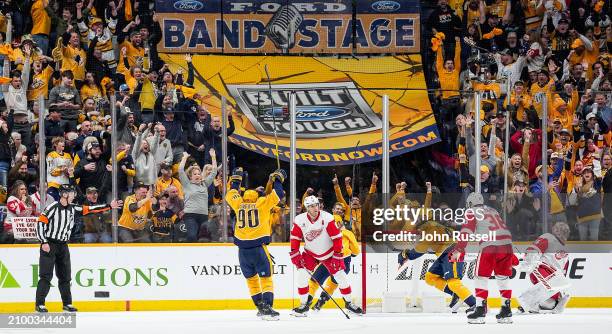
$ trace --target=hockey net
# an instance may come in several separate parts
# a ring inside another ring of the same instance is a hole
[[[427,254],[415,260],[409,261],[400,267],[397,260],[398,251],[382,251],[373,247],[366,243],[362,243],[362,254],[355,259],[352,271],[354,279],[358,281],[354,297],[364,310],[368,313],[400,313],[423,312],[446,312],[450,298],[436,289],[426,284],[425,279],[426,273],[437,258],[432,254]],[[469,261],[464,268],[464,275],[472,278],[475,265],[474,261]]]

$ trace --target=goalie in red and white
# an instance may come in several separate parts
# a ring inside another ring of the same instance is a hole
[[[565,244],[570,232],[569,226],[563,222],[557,222],[552,229],[552,233],[546,233],[537,238],[535,242],[527,248],[525,256],[521,264],[520,268],[528,273],[533,286],[520,295],[518,299],[520,306],[518,310],[533,313],[561,313],[564,309],[570,297],[567,291],[570,285],[569,279],[565,276],[569,262],[567,248]]]
[[[290,254],[292,262],[298,270],[297,276],[298,294],[300,295],[301,305],[293,310],[293,316],[306,316],[313,298],[309,294],[309,279],[318,264],[324,265],[336,281],[345,302],[345,308],[350,312],[356,314],[364,313],[361,308],[351,302],[351,289],[347,275],[344,271],[345,267],[342,252],[342,234],[336,225],[333,215],[320,209],[318,198],[314,196],[309,196],[303,201],[307,211],[295,217],[290,239]],[[300,242],[304,240],[304,251],[300,253]]]

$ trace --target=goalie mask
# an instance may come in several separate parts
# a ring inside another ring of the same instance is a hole
[[[244,202],[249,203],[255,203],[259,197],[259,194],[254,190],[249,190],[251,189],[244,191],[243,198]]]
[[[552,234],[556,237],[564,244],[566,243],[570,233],[570,229],[567,223],[563,222],[558,222],[553,225],[552,230]]]

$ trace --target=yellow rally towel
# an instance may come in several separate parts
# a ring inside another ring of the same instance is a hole
[[[3,43],[5,44],[0,44],[0,54],[2,54],[12,56],[13,54],[13,50],[12,46],[8,43]]]
[[[125,20],[127,21],[131,21],[133,18],[132,7],[131,0],[126,0],[125,3],[124,9],[125,13]]]
[[[440,39],[434,37],[434,38],[431,39],[432,46],[431,47],[432,51],[437,52],[441,44],[441,43]]]

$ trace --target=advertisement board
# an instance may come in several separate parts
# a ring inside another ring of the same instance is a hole
[[[419,53],[419,1],[415,0],[379,1],[353,0],[302,0],[298,1],[278,0],[225,1],[214,0],[157,0],[156,8],[163,35],[157,50],[162,53],[213,53],[236,54],[262,53],[299,54],[394,53]]]
[[[72,273],[72,291],[75,304],[91,302],[105,302],[114,301],[120,303],[120,309],[141,303],[149,307],[144,309],[219,309],[226,307],[251,308],[248,287],[239,267],[237,247],[230,245],[170,245],[158,246],[148,244],[129,246],[80,245],[71,247]],[[16,247],[3,247],[0,252],[0,311],[15,311],[16,305],[32,306],[38,279],[38,259],[39,249],[35,244]],[[568,273],[571,283],[570,294],[574,299],[587,298],[596,306],[612,299],[612,290],[607,283],[612,278],[609,253],[571,253]],[[368,254],[366,266],[368,296],[381,296],[386,289],[409,290],[411,285],[405,275],[396,280],[394,276],[396,271],[395,254]],[[280,307],[290,306],[296,296],[295,270],[290,260],[288,243],[269,246],[269,251],[274,257],[274,293]],[[361,298],[361,256],[353,257],[349,278],[353,286],[353,297]],[[531,285],[526,273],[514,272],[510,282],[515,296]],[[54,277],[48,301],[53,302],[61,301]],[[463,280],[468,288],[473,289],[473,278],[467,273]],[[495,288],[490,291],[491,297],[499,296]],[[434,292],[433,288],[427,287],[423,281],[421,286]],[[466,271],[475,264],[471,262],[466,265]],[[423,261],[424,266],[430,265],[432,261]]]

